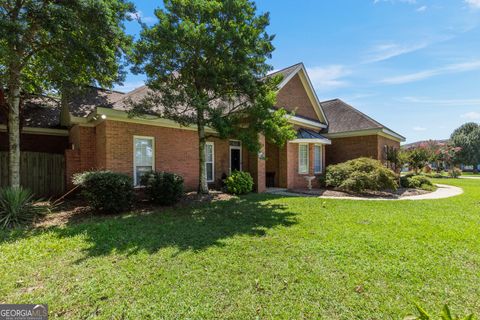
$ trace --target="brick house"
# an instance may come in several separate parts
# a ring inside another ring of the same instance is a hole
[[[106,169],[131,175],[137,185],[142,173],[151,169],[173,172],[184,177],[186,190],[195,190],[198,183],[198,137],[195,127],[184,127],[168,119],[128,118],[126,101],[138,101],[147,95],[148,87],[142,87],[126,94],[95,88],[90,88],[70,102],[68,112],[63,112],[59,106],[38,102],[26,108],[21,146],[22,151],[56,152],[65,154],[66,178],[68,185],[74,173],[95,169]],[[257,192],[263,192],[267,187],[302,188],[306,186],[306,177],[321,175],[328,164],[364,156],[380,159],[385,145],[398,146],[404,138],[367,117],[348,105],[347,112],[335,112],[335,108],[343,110],[346,104],[339,101],[320,103],[303,64],[297,64],[273,74],[283,74],[283,79],[279,86],[276,108],[283,108],[296,114],[288,119],[297,131],[297,138],[280,148],[265,141],[264,137],[259,138],[263,146],[260,154],[250,152],[235,138],[224,140],[214,137],[216,132],[209,130],[212,135],[207,144],[207,181],[213,185],[234,170],[248,171],[254,179]],[[5,129],[0,117],[0,151],[8,149]],[[367,119],[360,129],[346,124],[357,123],[358,114]],[[375,122],[376,128],[367,127]]]

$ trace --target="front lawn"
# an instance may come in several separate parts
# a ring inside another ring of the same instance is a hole
[[[105,217],[29,232],[0,233],[0,303],[48,303],[51,318],[176,319],[180,318],[201,319],[209,318],[262,319],[400,319],[414,312],[414,301],[431,311],[439,311],[444,303],[448,303],[456,314],[480,313],[480,182],[473,180],[452,180],[442,179],[435,182],[463,187],[466,194],[445,200],[391,202],[289,198],[264,195],[250,195],[239,199],[172,211],[147,213],[110,218]]]

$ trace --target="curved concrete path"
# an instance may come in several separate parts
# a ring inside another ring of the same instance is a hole
[[[421,200],[425,200],[442,199],[457,196],[463,193],[463,189],[454,186],[439,184],[435,185],[439,188],[435,191],[430,193],[419,195],[411,196],[407,196],[399,198],[393,198],[371,197],[372,198],[364,197],[344,197],[322,196],[307,195],[301,194],[285,191],[277,191],[271,193],[273,194],[297,197],[316,197],[320,199],[341,199],[348,200],[371,201],[388,201]]]

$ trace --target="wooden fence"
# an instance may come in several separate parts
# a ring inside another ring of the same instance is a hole
[[[57,196],[63,194],[65,190],[65,159],[63,155],[57,154],[30,152],[21,152],[21,163],[20,167],[21,173],[21,185],[25,188],[29,188],[37,197],[46,197]],[[8,185],[8,152],[0,152],[0,188]]]

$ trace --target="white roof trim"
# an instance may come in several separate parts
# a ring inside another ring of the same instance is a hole
[[[384,134],[394,137],[402,142],[405,142],[406,140],[406,138],[386,128],[385,127],[382,131]]]
[[[371,135],[379,135],[392,139],[396,140],[400,142],[404,142],[406,139],[402,136],[388,129],[382,128],[375,128],[373,129],[359,130],[355,131],[351,131],[335,133],[328,133],[324,134],[326,137],[331,138],[336,138],[353,137]]]
[[[313,143],[320,144],[331,145],[331,140],[327,139],[322,139],[316,138],[318,139],[313,138],[311,139],[297,139],[289,141],[289,143],[294,143],[298,144],[303,143]]]
[[[326,125],[322,123],[310,120],[295,116],[288,116],[287,114],[288,119],[293,123],[299,125],[309,126],[310,127],[322,129],[323,128],[327,128],[327,125]]]
[[[21,133],[30,134],[44,135],[59,136],[69,136],[69,131],[65,129],[44,128],[38,127],[22,127],[21,129]],[[7,126],[5,125],[0,125],[0,132],[6,132],[7,130]]]

